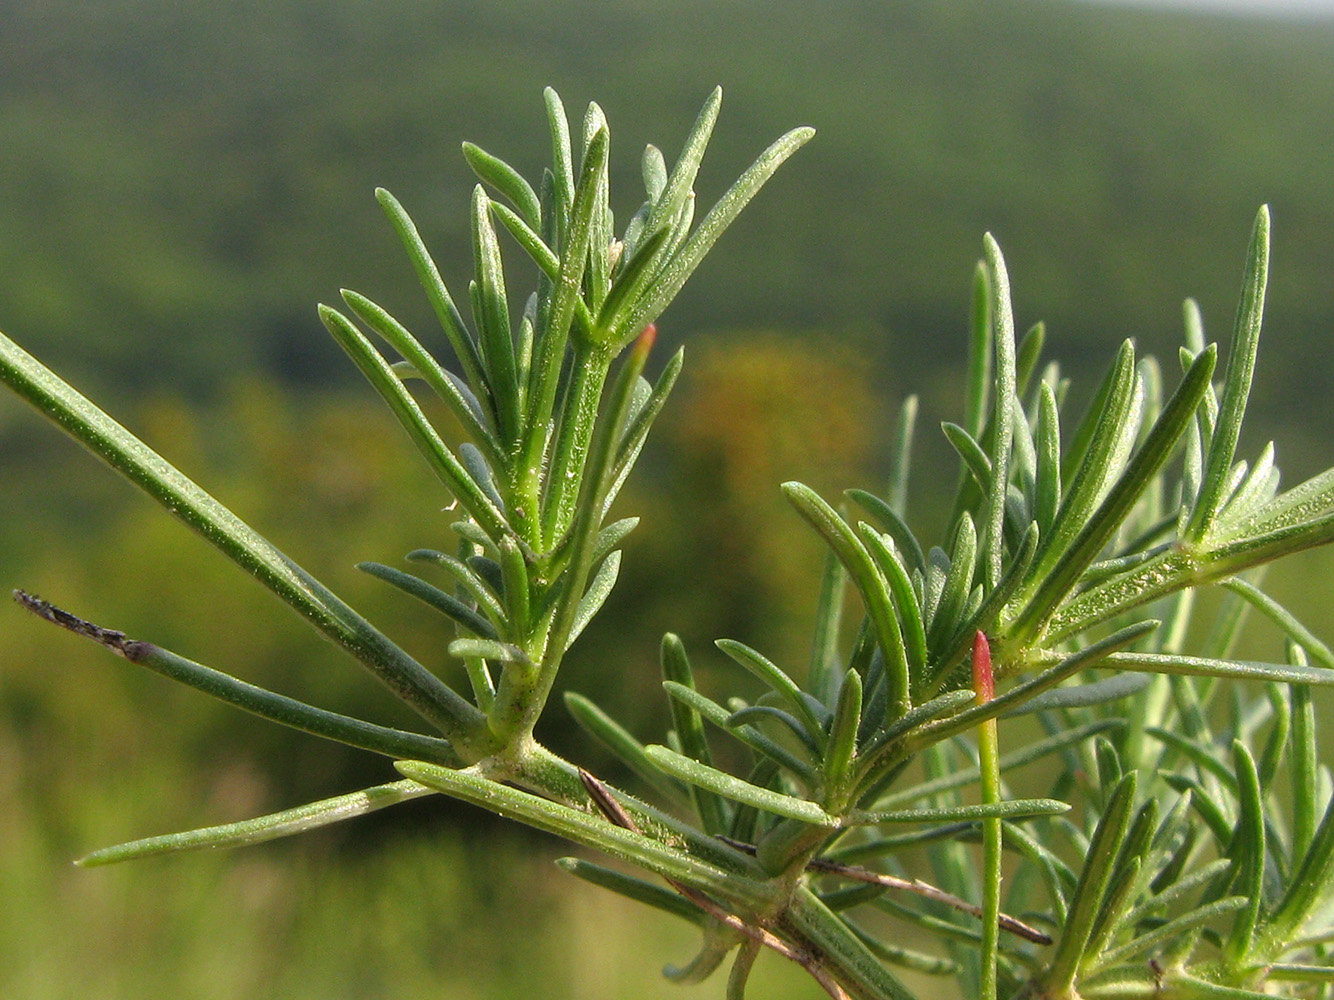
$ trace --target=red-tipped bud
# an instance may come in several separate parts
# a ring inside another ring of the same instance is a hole
[[[646,359],[652,348],[656,339],[657,329],[655,324],[651,323],[645,326],[637,338],[634,345],[633,350],[640,360]]]
[[[995,684],[989,643],[983,631],[978,631],[974,638],[972,663],[973,671],[973,685],[978,704],[982,704],[990,701],[994,698]]]

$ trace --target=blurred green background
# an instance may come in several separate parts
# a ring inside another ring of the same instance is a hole
[[[1334,376],[1327,345],[1334,321],[1334,22],[1239,19],[1058,1],[911,2],[748,0],[469,2],[16,0],[0,5],[0,327],[71,379],[426,661],[442,668],[449,629],[351,565],[441,543],[447,527],[434,481],[320,328],[312,304],[355,286],[425,335],[430,313],[370,192],[388,186],[417,218],[452,288],[466,287],[468,172],[457,149],[468,138],[534,175],[546,155],[540,88],[555,85],[574,115],[596,98],[612,122],[613,207],[623,219],[639,204],[638,153],[651,140],[672,157],[709,88],[721,82],[727,99],[698,188],[707,203],[779,132],[802,123],[820,131],[735,226],[660,325],[667,348],[688,341],[686,372],[622,508],[646,518],[630,544],[619,590],[571,657],[563,683],[596,696],[646,738],[665,720],[655,673],[657,640],[668,628],[683,634],[708,687],[725,676],[710,640],[735,635],[789,664],[803,662],[818,549],[781,502],[776,484],[797,477],[824,491],[880,483],[890,414],[907,391],[922,393],[924,437],[912,513],[930,525],[934,483],[953,479],[933,426],[954,415],[972,264],[989,229],[1006,249],[1021,327],[1045,318],[1052,352],[1088,382],[1124,336],[1170,361],[1179,338],[1181,298],[1197,296],[1213,337],[1227,336],[1249,223],[1260,202],[1272,204],[1277,242],[1249,448],[1277,437],[1289,484],[1330,463]],[[657,978],[661,964],[689,958],[692,932],[565,881],[550,862],[563,848],[449,803],[423,802],[283,844],[81,873],[69,859],[114,841],[255,814],[387,779],[386,762],[264,725],[134,669],[11,608],[0,608],[0,998],[717,997],[720,983],[682,990]],[[379,688],[231,567],[8,396],[0,396],[0,581],[239,675],[336,709],[407,722]],[[1329,557],[1314,553],[1271,577],[1275,592],[1318,626],[1329,598]],[[621,776],[552,703],[544,738],[610,778]],[[754,994],[818,995],[774,962]]]

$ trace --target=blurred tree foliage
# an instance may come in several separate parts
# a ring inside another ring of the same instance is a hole
[[[537,115],[540,86],[553,83],[574,105],[596,93],[622,127],[612,168],[633,175],[644,141],[673,142],[715,81],[727,90],[726,118],[701,180],[701,195],[749,161],[766,137],[799,120],[821,130],[806,158],[777,181],[768,211],[749,214],[670,315],[668,328],[817,328],[858,334],[892,384],[903,365],[936,370],[954,356],[957,306],[983,230],[994,230],[1011,257],[1021,309],[1046,319],[1065,344],[1104,345],[1131,333],[1159,351],[1175,343],[1180,298],[1196,294],[1215,326],[1231,320],[1230,242],[1259,202],[1271,203],[1279,232],[1266,347],[1269,413],[1295,390],[1324,398],[1334,376],[1302,370],[1297,359],[1334,321],[1327,284],[1334,267],[1333,25],[1234,20],[1042,0],[833,0],[815,6],[798,0],[623,0],[612,6],[513,0],[500,4],[339,0],[150,4],[137,0],[19,0],[0,9],[0,325],[57,362],[129,394],[146,379],[210,385],[221,370],[261,363],[294,379],[324,381],[347,369],[320,337],[310,302],[353,283],[423,330],[428,312],[369,193],[375,183],[390,187],[417,217],[456,286],[467,257],[466,194],[472,180],[456,151],[465,137],[532,169],[546,140]]]

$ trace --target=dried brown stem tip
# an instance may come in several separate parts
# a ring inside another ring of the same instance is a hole
[[[12,595],[17,603],[37,616],[74,633],[91,639],[132,661],[140,660],[148,648],[149,644],[130,639],[122,632],[105,628],[80,618],[42,599],[21,590],[15,590]]]

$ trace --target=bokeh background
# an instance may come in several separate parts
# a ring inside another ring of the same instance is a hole
[[[613,600],[571,656],[563,684],[596,695],[646,739],[665,721],[656,675],[656,642],[668,628],[684,635],[706,687],[731,682],[709,641],[733,635],[793,664],[805,659],[818,549],[781,501],[776,484],[797,477],[824,491],[881,483],[891,415],[907,392],[921,393],[924,433],[910,510],[929,528],[937,486],[953,480],[935,425],[955,414],[971,270],[988,229],[1007,252],[1020,326],[1047,321],[1050,350],[1087,384],[1125,336],[1170,360],[1180,336],[1182,298],[1198,297],[1212,337],[1226,337],[1254,209],[1270,202],[1276,229],[1270,300],[1248,448],[1276,437],[1289,484],[1331,463],[1334,422],[1334,21],[1316,11],[1247,14],[1039,0],[909,2],[756,0],[423,2],[419,0],[177,0],[11,0],[0,5],[0,327],[68,377],[429,663],[442,664],[447,628],[351,566],[442,541],[441,494],[404,439],[320,328],[313,307],[347,285],[371,295],[425,335],[430,313],[370,192],[385,185],[414,213],[453,288],[467,287],[469,173],[457,151],[468,138],[534,175],[546,154],[540,88],[555,85],[574,115],[596,98],[612,122],[613,207],[623,220],[639,204],[638,153],[651,140],[672,157],[709,89],[724,85],[723,114],[697,188],[708,203],[774,136],[799,123],[819,130],[734,227],[659,326],[669,346],[687,343],[687,370],[622,507],[643,515]],[[657,977],[662,963],[689,958],[692,932],[565,879],[550,862],[563,847],[450,803],[422,802],[299,839],[224,855],[193,855],[83,873],[68,863],[87,850],[134,837],[241,818],[392,778],[386,762],[262,724],[119,662],[10,608],[0,607],[0,998],[575,998],[720,996],[719,982],[683,990]],[[219,557],[8,396],[0,396],[0,584],[33,590],[85,616],[322,705],[393,721],[403,718],[373,682]],[[1329,557],[1316,552],[1270,577],[1275,591],[1321,630],[1331,596]],[[620,776],[553,703],[541,734],[583,764]],[[818,995],[775,962],[764,966],[754,994]],[[1274,656],[1275,639],[1258,631],[1257,652]]]

